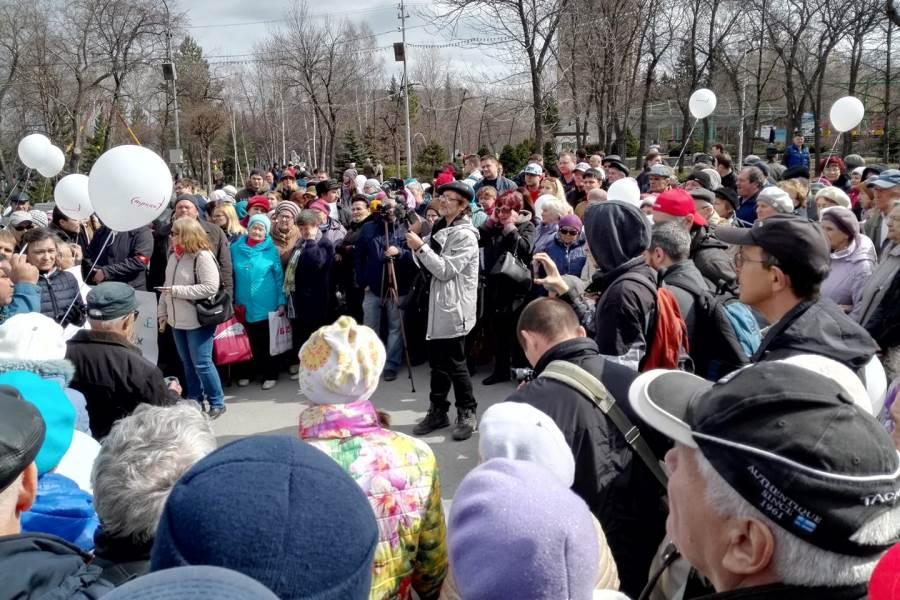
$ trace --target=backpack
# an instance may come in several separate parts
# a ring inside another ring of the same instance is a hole
[[[677,369],[690,370],[690,354],[688,344],[687,327],[676,299],[670,290],[657,286],[645,277],[635,273],[626,273],[620,278],[640,283],[652,291],[656,299],[651,318],[646,330],[647,348],[638,368],[643,372],[655,369]]]
[[[697,309],[695,340],[702,340],[690,352],[694,367],[694,373],[710,381],[717,381],[726,375],[750,363],[750,358],[761,343],[762,337],[756,318],[748,306],[740,302],[733,292],[723,289],[714,292],[707,289],[699,290],[669,282],[668,285],[673,285],[690,293],[694,298]]]

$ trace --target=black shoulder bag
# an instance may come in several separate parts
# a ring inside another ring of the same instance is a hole
[[[231,296],[225,288],[220,275],[220,286],[216,293],[210,298],[194,301],[198,322],[203,326],[218,325],[233,317],[234,313]],[[195,285],[198,283],[197,264],[199,253],[194,258],[193,268]],[[213,258],[218,269],[218,262],[213,255]]]

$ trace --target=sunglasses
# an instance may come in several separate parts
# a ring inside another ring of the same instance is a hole
[[[30,230],[34,228],[34,224],[28,223],[30,224],[23,224],[15,226],[14,229],[17,231],[26,231]]]
[[[563,235],[569,235],[574,236],[579,234],[580,233],[578,230],[567,228],[562,228],[558,231]]]

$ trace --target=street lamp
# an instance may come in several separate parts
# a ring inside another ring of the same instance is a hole
[[[176,87],[177,74],[171,51],[171,26],[170,13],[166,0],[162,0],[166,13],[166,61],[162,65],[162,72],[164,80],[171,83],[172,88],[174,115],[175,137],[175,149],[169,151],[169,162],[176,166],[177,177],[180,177],[180,166],[183,162],[183,156],[181,148],[179,118],[177,96],[177,85]]]

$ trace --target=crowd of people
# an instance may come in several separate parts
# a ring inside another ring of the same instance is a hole
[[[782,155],[749,156],[738,166],[719,143],[678,176],[655,147],[636,170],[621,156],[563,151],[550,169],[534,154],[520,173],[505,173],[495,156],[467,156],[436,171],[430,181],[377,178],[348,165],[339,179],[291,165],[252,170],[241,190],[223,183],[208,195],[190,178],[174,182],[171,209],[152,224],[129,232],[33,210],[24,194],[15,197],[0,249],[0,598],[222,597],[306,599],[581,599],[622,598],[886,599],[900,596],[900,402],[900,171],[866,163],[858,156],[827,156],[813,173],[802,134]],[[212,422],[226,412],[226,388],[256,383],[270,391],[281,376],[296,380],[304,402],[295,436],[250,436],[217,448]],[[392,382],[427,361],[430,371],[427,415],[406,435],[372,399],[382,381]],[[479,465],[466,475],[446,509],[436,455],[421,437],[449,427],[453,441],[478,436]],[[149,362],[135,343],[138,291],[157,293],[159,365]],[[233,364],[217,360],[222,321],[210,315],[217,306],[243,327],[252,358]],[[489,364],[482,386],[508,385],[507,400],[480,411],[472,377]],[[289,324],[290,334],[277,352],[272,323]]]

